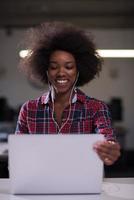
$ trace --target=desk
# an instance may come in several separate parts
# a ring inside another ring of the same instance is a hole
[[[9,192],[10,183],[9,179],[0,179],[0,200],[134,200],[134,178],[105,178],[102,187],[102,193],[99,195],[11,195]]]

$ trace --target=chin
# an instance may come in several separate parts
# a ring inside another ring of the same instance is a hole
[[[69,90],[58,90],[58,94],[66,94],[68,91]]]
[[[59,94],[65,94],[71,91],[72,87],[71,89],[69,88],[57,88]]]

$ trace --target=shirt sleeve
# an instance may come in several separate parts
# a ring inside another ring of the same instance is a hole
[[[100,102],[98,107],[97,105],[97,109],[95,113],[94,118],[95,128],[96,126],[95,132],[102,134],[103,134],[107,141],[108,140],[116,141],[116,134],[114,128],[112,126],[112,121],[110,112],[107,105],[105,103],[101,102]]]
[[[27,118],[28,108],[27,110],[28,104],[26,103],[24,104],[23,104],[20,110],[18,118],[17,123],[15,134],[23,134],[28,133]]]

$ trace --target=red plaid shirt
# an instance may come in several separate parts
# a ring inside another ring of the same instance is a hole
[[[86,96],[83,92],[76,88],[75,94],[72,100],[71,106],[66,107],[63,113],[62,118],[62,123],[61,127],[58,126],[54,119],[53,115],[50,91],[46,93],[37,99],[26,102],[21,108],[18,120],[16,129],[16,133],[20,133],[25,134],[23,133],[34,134],[55,134],[59,133],[66,134],[75,134],[82,133],[80,134],[100,133],[105,135],[106,139],[110,140],[115,138],[113,129],[111,125],[111,120],[109,111],[107,105],[103,102],[93,98]],[[67,121],[68,115],[70,116],[68,120]],[[70,115],[69,114],[70,111]]]

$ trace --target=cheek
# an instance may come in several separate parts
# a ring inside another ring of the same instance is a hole
[[[53,79],[55,76],[55,72],[53,71],[48,70],[48,75],[49,79]]]
[[[54,78],[52,74],[48,74],[48,81],[52,84],[54,82]]]
[[[73,81],[75,81],[77,77],[77,72],[75,72],[77,71],[73,72],[69,75],[71,76]]]

